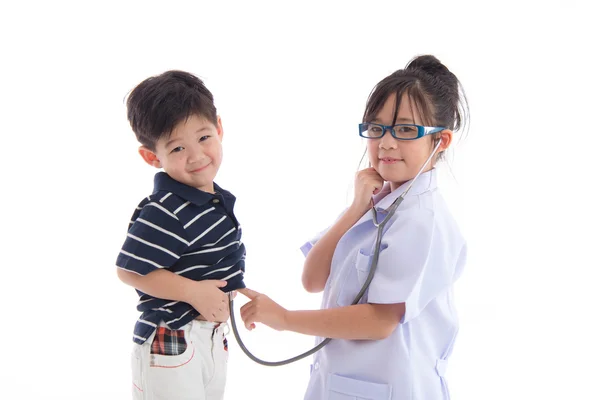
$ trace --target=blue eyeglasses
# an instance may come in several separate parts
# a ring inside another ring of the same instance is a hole
[[[382,138],[388,129],[393,137],[400,140],[413,140],[418,139],[426,135],[437,133],[445,129],[444,127],[429,127],[412,124],[398,124],[391,126],[373,123],[359,123],[359,136],[369,139],[375,139]]]

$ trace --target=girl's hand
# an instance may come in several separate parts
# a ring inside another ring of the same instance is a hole
[[[256,322],[262,323],[276,330],[281,331],[286,329],[286,315],[288,311],[276,303],[267,296],[247,288],[243,289],[238,289],[238,291],[250,299],[251,301],[240,308],[241,317],[244,322],[247,329],[250,330],[254,329]]]
[[[355,183],[355,197],[351,207],[359,211],[363,214],[372,206],[372,196],[378,193],[382,189],[384,182],[383,178],[379,174],[373,167],[370,167],[360,171],[356,174]]]

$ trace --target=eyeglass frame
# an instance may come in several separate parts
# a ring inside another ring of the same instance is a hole
[[[398,124],[391,126],[381,124],[364,122],[359,124],[359,136],[368,139],[379,139],[386,135],[384,134],[389,130],[392,136],[393,137],[398,140],[415,140],[431,134],[437,133],[447,129],[448,128],[442,127],[430,127],[414,124]],[[397,126],[411,126],[417,128],[417,137],[413,138],[400,138],[396,136],[393,128]],[[382,132],[381,136],[375,137],[362,135],[364,125],[373,125],[381,127],[383,131]]]

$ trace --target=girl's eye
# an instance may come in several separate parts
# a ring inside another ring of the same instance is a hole
[[[184,148],[181,146],[179,146],[175,148],[170,152],[172,153],[176,153],[182,151]]]
[[[206,136],[202,136],[199,140],[201,142],[206,140],[211,136],[207,135],[204,135]]]
[[[397,137],[400,137],[406,139],[413,139],[418,137],[418,130],[415,126],[407,125],[397,125],[395,128],[395,133]]]
[[[369,133],[373,136],[380,135],[382,131],[382,128],[378,126],[374,125],[370,125],[368,131],[369,129]]]

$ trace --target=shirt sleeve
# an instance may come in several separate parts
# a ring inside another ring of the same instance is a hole
[[[233,269],[241,272],[230,278],[227,281],[227,285],[221,289],[225,292],[229,292],[235,290],[246,288],[244,280],[245,264],[245,258],[236,263]]]
[[[149,202],[142,209],[132,223],[128,231],[125,241],[117,258],[116,265],[121,268],[141,275],[145,275],[159,268],[168,268],[175,264],[189,246],[185,230],[178,218],[163,207]]]
[[[454,271],[457,260],[450,259],[455,252],[444,248],[444,243],[438,242],[440,233],[435,233],[434,214],[428,210],[423,210],[416,213],[411,213],[406,217],[390,221],[391,225],[383,237],[377,269],[368,291],[367,302],[382,304],[405,303],[406,309],[402,323],[408,322],[419,314],[427,305],[431,301],[449,287],[454,281]],[[363,257],[370,259],[373,255],[367,255]]]
[[[320,232],[308,241],[301,246],[300,249],[305,256],[306,258],[309,252],[314,246],[323,236],[329,229],[329,226],[328,228]]]
[[[312,248],[328,231],[343,215],[346,211],[346,209],[341,213],[340,213],[336,219],[333,224],[332,224],[327,228],[323,230],[317,234],[312,238],[301,246],[300,249],[304,255],[306,257]]]

